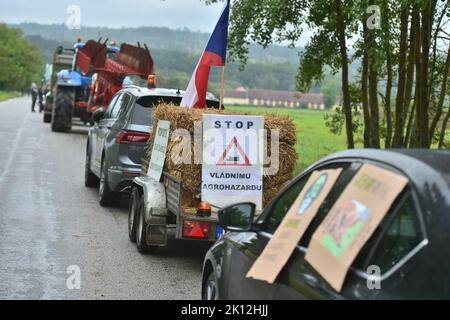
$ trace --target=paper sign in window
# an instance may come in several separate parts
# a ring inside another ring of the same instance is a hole
[[[341,290],[347,273],[354,260],[364,245],[373,233],[391,207],[393,203],[408,183],[408,179],[400,175],[373,165],[364,164],[348,185],[334,205],[327,216],[313,235],[305,258],[327,281],[337,291]]]
[[[247,277],[266,281],[270,283],[274,282],[279,273],[287,262],[298,243],[316,214],[323,201],[326,197],[335,183],[340,174],[343,169],[329,169],[331,170],[314,171],[311,175],[302,191],[288,211],[286,215],[275,232],[272,238],[268,243],[262,253],[255,262],[248,273]]]

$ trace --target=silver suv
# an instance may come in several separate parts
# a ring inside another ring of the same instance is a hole
[[[85,186],[90,187],[99,186],[99,205],[106,206],[117,204],[117,192],[127,192],[134,178],[142,173],[142,159],[144,155],[144,149],[151,132],[153,108],[161,102],[172,103],[179,106],[184,92],[171,89],[152,89],[132,86],[119,91],[111,101],[106,111],[99,109],[93,114],[95,125],[90,129],[87,140],[85,174]],[[207,104],[211,107],[216,107],[220,104],[213,95],[208,94]]]

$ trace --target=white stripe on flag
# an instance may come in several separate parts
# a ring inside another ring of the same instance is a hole
[[[200,61],[201,61],[202,57],[201,57],[193,73],[185,93],[180,104],[180,108],[181,107],[193,108],[198,101],[199,100],[196,85],[196,76]]]

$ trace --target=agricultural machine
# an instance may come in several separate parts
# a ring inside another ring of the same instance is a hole
[[[146,79],[153,71],[153,61],[147,46],[142,47],[123,44],[119,48],[115,46],[108,46],[105,42],[90,40],[84,44],[79,42],[75,47],[72,68],[68,70],[61,70],[57,75],[54,103],[52,110],[51,126],[53,131],[67,132],[71,130],[73,116],[79,117],[84,124],[93,124],[92,114],[99,108],[106,109],[113,96],[122,89],[126,76],[136,76]]]
[[[75,49],[70,48],[70,49],[59,46],[55,51],[53,55],[52,73],[48,84],[49,90],[44,99],[44,113],[43,120],[46,124],[51,122],[53,105],[54,99],[54,94],[57,81],[57,75],[61,70],[70,69],[72,68],[73,61],[75,53]]]

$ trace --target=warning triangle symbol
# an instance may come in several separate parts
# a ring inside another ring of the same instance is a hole
[[[249,166],[253,165],[250,162],[248,157],[240,145],[236,137],[233,137],[233,138],[219,159],[217,163],[217,166]],[[238,152],[234,154],[230,154],[234,146],[237,151]]]

